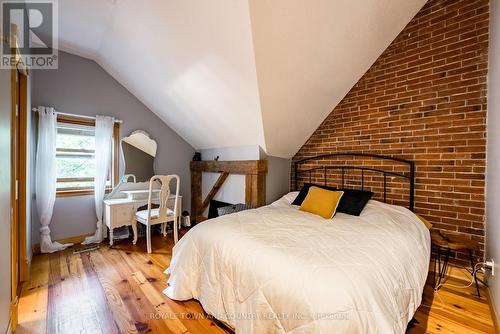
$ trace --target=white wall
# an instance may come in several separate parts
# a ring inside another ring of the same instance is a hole
[[[500,265],[500,223],[500,175],[498,166],[500,166],[500,1],[490,1],[490,39],[489,62],[488,87],[488,116],[487,125],[488,129],[487,158],[487,201],[486,246],[486,259],[493,258],[497,264],[495,267],[496,275],[488,280],[494,307],[498,316],[500,309]]]

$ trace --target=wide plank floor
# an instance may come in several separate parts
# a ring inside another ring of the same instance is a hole
[[[147,254],[143,239],[134,247],[129,240],[119,242],[112,248],[103,244],[98,250],[74,255],[72,249],[53,254],[36,255],[32,261],[31,280],[23,285],[22,295],[19,305],[19,323],[16,333],[48,333],[52,334],[87,333],[226,333],[230,332],[217,321],[206,315],[199,303],[195,301],[175,302],[163,295],[162,291],[166,286],[167,277],[162,273],[170,261],[172,244],[170,234],[167,238],[155,237],[153,244],[153,254]],[[430,287],[425,288],[424,301],[414,318],[419,322],[407,332],[412,334],[423,333],[495,333],[491,312],[484,288],[482,298],[473,296],[474,288],[461,289],[445,286],[439,291],[439,296],[435,295]],[[462,285],[463,282],[449,279],[448,283]]]

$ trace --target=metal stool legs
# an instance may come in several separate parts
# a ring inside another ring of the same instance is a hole
[[[434,265],[434,269],[436,269],[436,261],[437,259],[438,267],[438,271],[437,269],[438,276],[436,280],[436,270],[434,270],[434,284],[433,288],[435,289],[440,285],[442,280],[446,274],[446,273],[448,266],[449,259],[450,253],[450,249],[448,248],[445,249],[445,256],[442,264],[441,261],[441,247],[438,246],[437,249],[436,258]]]
[[[472,250],[470,248],[469,251],[470,262],[472,269],[471,275],[473,276],[475,283],[478,297],[481,297],[478,283],[477,274],[475,271],[475,264]]]
[[[436,249],[436,255],[434,261],[433,287],[435,289],[440,286],[443,279],[446,275],[447,270],[449,261],[449,258],[451,251],[449,248],[444,248],[437,246]],[[475,263],[472,249],[468,249],[469,255],[471,268],[471,274],[474,280],[478,297],[481,297],[480,292],[477,276],[475,270],[474,272],[475,267]],[[444,255],[443,262],[441,257]],[[442,255],[442,249],[445,252]],[[437,277],[435,276],[437,272]]]

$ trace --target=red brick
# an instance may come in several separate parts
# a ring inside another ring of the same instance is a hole
[[[478,243],[477,256],[484,256],[486,125],[486,95],[489,22],[489,0],[460,0],[454,1],[430,0],[420,11],[330,114],[295,156],[295,160],[322,154],[338,152],[359,152],[392,155],[412,160],[416,162],[416,183],[415,204],[416,212],[423,214],[433,223],[435,228],[462,234]],[[408,184],[390,177],[388,202],[404,206],[407,199]],[[380,177],[366,176],[365,183],[378,193],[376,198],[380,199],[383,184]],[[340,175],[327,174],[328,183],[340,182]],[[348,184],[360,184],[350,173]],[[467,254],[457,253],[455,260],[462,261]],[[320,173],[314,176],[318,182],[323,182],[324,176]],[[401,170],[393,166],[383,165],[390,170]],[[367,166],[374,163],[368,160],[360,162]]]

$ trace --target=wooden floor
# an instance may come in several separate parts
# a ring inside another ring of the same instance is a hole
[[[229,333],[217,321],[207,316],[197,301],[181,302],[172,301],[161,293],[166,286],[166,277],[163,273],[171,258],[171,234],[167,238],[155,237],[153,244],[154,254],[147,255],[144,241],[133,247],[128,239],[117,243],[111,248],[103,244],[99,250],[75,255],[70,250],[48,255],[37,255],[32,259],[31,280],[23,286],[22,295],[19,306],[19,323],[16,333],[48,333],[52,334],[87,333]],[[427,287],[424,294],[424,302],[415,316],[418,322],[408,333],[495,333],[488,302],[483,289],[483,296],[479,298],[473,296],[474,288],[462,289],[444,286],[436,297],[431,288]],[[449,283],[460,284],[464,283],[448,280]]]

